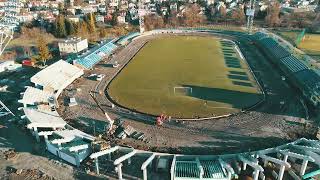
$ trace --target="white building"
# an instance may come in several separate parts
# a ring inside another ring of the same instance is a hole
[[[83,51],[87,49],[88,47],[88,43],[87,39],[75,38],[71,38],[66,40],[61,41],[58,43],[59,49],[61,55],[64,55],[72,53],[78,53]]]
[[[117,18],[117,22],[120,24],[122,24],[126,23],[125,18],[125,16],[118,16]]]
[[[3,61],[5,62],[0,62],[0,73],[8,70],[14,70],[22,66],[19,64],[15,64],[14,61]]]

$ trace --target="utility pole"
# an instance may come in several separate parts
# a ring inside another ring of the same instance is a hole
[[[250,3],[248,9],[246,10],[247,20],[247,30],[249,34],[252,34],[253,27],[253,23],[255,10],[255,4],[256,0],[250,0]]]

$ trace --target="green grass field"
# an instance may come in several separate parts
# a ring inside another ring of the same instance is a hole
[[[248,69],[246,63],[240,59],[231,43],[220,39],[212,37],[184,36],[177,36],[175,37],[164,37],[153,40],[145,45],[131,61],[111,83],[108,88],[108,93],[110,97],[120,105],[142,112],[158,115],[162,113],[175,117],[185,118],[200,117],[206,117],[214,115],[220,115],[228,113],[238,112],[241,108],[252,105],[262,98],[261,93]],[[175,87],[191,87],[193,92],[188,88],[177,89],[174,93]]]

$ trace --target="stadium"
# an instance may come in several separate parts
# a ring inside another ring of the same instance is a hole
[[[103,42],[98,47],[79,57],[71,64],[59,61],[36,74],[30,81],[44,89],[53,88],[55,93],[52,101],[57,102],[58,112],[44,113],[32,109],[27,105],[36,104],[37,98],[41,101],[51,94],[43,94],[42,90],[30,87],[25,92],[21,101],[24,105],[23,109],[28,126],[39,142],[43,135],[48,151],[70,163],[79,166],[82,161],[93,162],[88,168],[98,174],[113,175],[120,179],[134,179],[138,178],[149,179],[236,179],[245,175],[252,176],[254,180],[273,176],[277,179],[307,179],[317,174],[319,142],[299,137],[310,137],[315,131],[308,123],[309,109],[317,107],[320,100],[319,93],[319,75],[297,58],[282,41],[268,32],[260,31],[252,35],[240,32],[202,28],[184,28],[180,29],[162,29],[139,33],[135,33]],[[94,143],[104,140],[109,141],[108,149]],[[61,77],[53,77],[48,75],[63,71]]]
[[[154,35],[148,38],[147,42],[137,53],[126,67],[113,80],[108,87],[107,93],[115,103],[135,111],[142,112],[156,116],[162,114],[174,117],[185,118],[191,119],[196,117],[201,118],[226,115],[238,112],[259,102],[262,98],[262,93],[248,67],[240,51],[233,41],[215,37],[209,34],[203,33],[187,35],[186,33],[180,36],[160,35]],[[150,39],[153,37],[157,39]]]

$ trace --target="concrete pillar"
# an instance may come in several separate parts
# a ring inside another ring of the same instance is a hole
[[[109,153],[108,156],[108,160],[111,160],[111,153]]]
[[[227,175],[227,179],[230,180],[231,180],[232,176],[232,175],[228,170]]]
[[[253,178],[254,180],[258,180],[259,175],[260,171],[261,170],[255,170],[253,173]]]
[[[247,164],[248,163],[243,163],[243,170],[246,170]]]
[[[302,164],[301,167],[300,172],[300,176],[303,176],[305,173],[307,166],[308,162],[309,161],[304,159]]]
[[[144,169],[143,170],[143,180],[147,180],[147,168],[146,168]]]
[[[286,162],[287,162],[288,158],[288,155],[284,155],[284,157],[283,161]]]
[[[38,132],[37,127],[32,128],[34,129],[34,134],[36,138],[36,141],[39,142],[40,142],[40,140]]]
[[[98,156],[95,160],[94,158],[95,166],[96,174],[100,175],[99,174],[99,169]]]
[[[128,165],[132,164],[131,163],[131,158],[128,158]]]
[[[276,179],[281,180],[283,179],[284,172],[285,170],[285,166],[283,165],[282,164],[279,171],[278,178]]]
[[[118,178],[119,180],[123,180],[122,175],[122,163],[119,163],[117,166]]]
[[[80,160],[78,155],[78,151],[75,151],[76,154],[75,157],[76,166],[79,167],[80,165]]]

